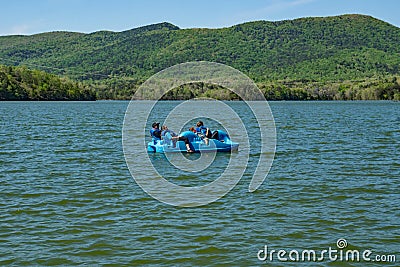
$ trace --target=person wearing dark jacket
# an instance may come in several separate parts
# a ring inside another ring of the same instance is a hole
[[[158,140],[161,140],[161,130],[159,128],[160,123],[158,122],[154,122],[152,125],[152,129],[150,131],[151,136],[155,144]]]

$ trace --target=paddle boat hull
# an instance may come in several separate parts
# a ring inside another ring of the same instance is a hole
[[[184,132],[180,135],[187,137],[190,143],[191,150],[195,152],[205,153],[208,152],[229,152],[238,150],[239,144],[231,141],[228,134],[218,129],[219,135],[218,139],[208,139],[208,144],[201,138],[194,133],[189,131]],[[183,152],[187,151],[186,144],[182,141],[175,141],[168,138],[163,139],[165,140],[153,140],[148,143],[147,152],[160,153]]]

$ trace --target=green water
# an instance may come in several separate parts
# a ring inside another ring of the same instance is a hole
[[[237,186],[224,197],[208,205],[195,208],[178,208],[161,203],[146,194],[130,176],[122,151],[121,132],[124,115],[128,102],[92,102],[0,102],[0,265],[31,266],[45,265],[134,266],[140,265],[163,266],[246,266],[269,265],[257,259],[257,252],[266,245],[272,249],[310,249],[321,250],[336,246],[336,239],[345,238],[352,249],[370,249],[375,254],[395,254],[400,261],[400,102],[270,102],[277,128],[277,150],[271,171],[261,187],[253,193],[247,192],[252,170],[251,165]],[[325,260],[318,265],[348,266],[349,263]],[[186,184],[188,179],[177,172],[174,182]],[[201,176],[204,182],[211,178],[215,169]],[[240,114],[243,103],[235,102],[231,104]],[[227,162],[225,154],[216,156],[216,161]],[[161,155],[154,155],[153,160],[165,164]],[[313,264],[304,262],[290,264],[309,266]],[[366,263],[350,263],[362,267]],[[275,259],[272,263],[284,265]],[[165,101],[166,106],[175,104]]]

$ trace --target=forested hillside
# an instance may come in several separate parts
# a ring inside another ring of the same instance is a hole
[[[24,67],[0,66],[0,100],[96,100],[95,91],[77,82],[72,81],[67,78],[61,78],[55,75],[36,70],[30,70]]]
[[[68,77],[94,87],[98,98],[129,99],[140,84],[153,74],[165,68],[182,62],[203,60],[224,63],[240,70],[254,79],[268,99],[400,99],[400,29],[387,23],[368,16],[360,15],[344,15],[335,17],[307,18],[274,22],[262,21],[250,22],[220,29],[181,29],[169,23],[163,23],[146,26],[122,32],[112,32],[102,31],[89,34],[65,32],[55,32],[26,36],[0,36],[0,63],[6,65],[23,65]],[[221,89],[207,90],[203,89],[195,91],[191,96],[204,96],[206,91],[208,96],[222,98],[231,98],[231,94],[221,93]],[[177,92],[169,94],[169,99],[188,98],[187,90],[181,88]]]

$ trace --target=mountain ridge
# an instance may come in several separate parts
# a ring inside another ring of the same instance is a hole
[[[26,65],[91,84],[97,90],[99,98],[128,98],[142,82],[156,72],[176,64],[191,61],[213,61],[226,64],[238,69],[256,81],[264,91],[266,95],[271,96],[270,91],[301,90],[306,93],[307,97],[313,99],[312,92],[318,87],[324,87],[338,91],[339,83],[344,82],[347,89],[360,90],[360,82],[375,84],[383,83],[400,75],[400,29],[388,23],[367,15],[348,14],[339,16],[299,18],[293,20],[271,21],[253,21],[217,29],[201,28],[182,29],[168,22],[157,23],[119,32],[99,31],[89,33],[53,32],[27,36],[0,36],[0,63],[7,65]],[[393,98],[396,91],[388,97]],[[339,94],[333,96],[341,98]]]

